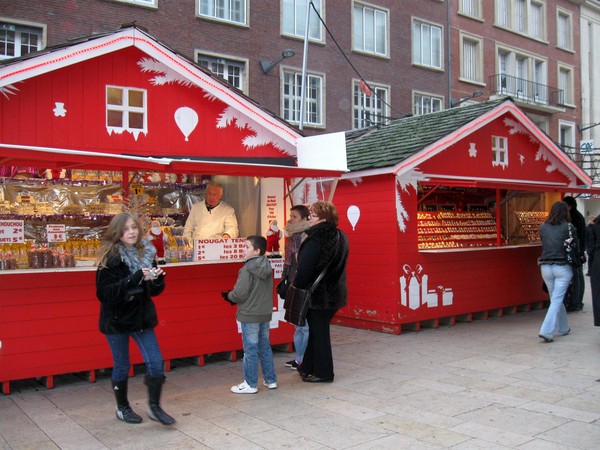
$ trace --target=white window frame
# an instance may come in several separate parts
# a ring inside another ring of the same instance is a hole
[[[471,83],[484,84],[483,65],[483,47],[484,43],[483,38],[473,35],[461,32],[460,33],[460,80]],[[472,51],[466,51],[465,44],[468,43],[475,45]]]
[[[217,54],[195,50],[195,60],[197,64],[206,68],[216,75],[222,78],[231,85],[247,94],[248,94],[248,60]],[[222,71],[214,67],[214,64],[222,65]],[[235,74],[235,68],[240,68],[240,75]],[[232,78],[234,79],[239,78],[239,83],[232,83]]]
[[[282,34],[286,36],[290,36],[303,39],[305,34],[307,0],[281,0],[281,26]],[[317,15],[311,6],[308,14],[310,14],[309,27],[309,40],[316,42],[324,42],[323,26]],[[320,16],[325,20],[325,9],[323,4],[326,0],[312,0],[313,4],[316,8]],[[291,14],[291,18],[287,17]]]
[[[389,57],[389,44],[390,40],[389,33],[389,10],[377,7],[364,3],[355,2],[353,5],[352,20],[352,42],[353,50],[361,53],[383,57]],[[385,28],[382,33],[377,33],[377,24],[382,22]],[[372,20],[370,25],[372,29],[369,29],[369,21],[365,21],[365,15],[372,16]],[[383,33],[383,37],[378,35]],[[372,46],[368,42],[369,38]]]
[[[23,54],[21,53],[22,41],[25,34],[34,34],[38,36],[38,41],[34,51],[42,50],[46,46],[47,30],[47,26],[42,24],[22,21],[17,21],[0,17],[0,31],[8,33],[14,33],[14,42],[11,41],[14,48],[14,54],[5,54],[4,51],[7,39],[0,41],[0,60],[21,57],[30,52]],[[0,37],[4,39],[4,35]]]
[[[115,1],[123,3],[134,4],[134,5],[146,7],[156,9],[158,8],[158,0],[115,0]]]
[[[414,65],[439,70],[443,69],[444,54],[443,51],[444,42],[443,33],[443,28],[441,25],[429,22],[421,19],[413,18],[411,30],[412,46],[412,61]],[[424,48],[424,42],[429,40],[427,48]],[[438,52],[436,60],[436,45]]]
[[[248,4],[249,0],[196,0],[197,16],[203,18],[229,23],[230,24],[246,26],[248,25]],[[233,9],[238,2],[240,5],[239,11],[234,11]],[[239,14],[241,19],[237,20],[232,17]],[[219,12],[219,7],[222,7],[223,11]]]
[[[558,48],[572,52],[574,39],[573,36],[573,12],[557,7],[557,11],[556,24],[557,28],[556,32],[557,44]]]
[[[572,148],[576,148],[576,125],[574,122],[559,120],[558,123],[558,135],[557,140],[560,146],[567,146]]]
[[[281,117],[288,122],[294,124],[300,124],[302,72],[296,69],[288,67],[281,67]],[[325,75],[314,73],[306,73],[306,84],[307,86],[304,113],[305,117],[303,123],[305,126],[318,127],[324,127],[324,101]],[[291,88],[294,92],[289,92]],[[294,83],[290,86],[290,82]]]
[[[444,109],[444,97],[436,95],[418,91],[413,91],[412,99],[413,107],[413,113],[415,116],[427,114],[434,112],[440,111]]]
[[[494,0],[494,25],[501,28],[544,42],[547,38],[547,9],[546,0]],[[540,20],[536,24],[536,18]]]
[[[148,111],[147,90],[145,89],[111,85],[107,85],[105,93],[106,115],[106,126],[109,132],[121,133],[123,131],[137,133],[141,132],[146,134],[148,129]],[[123,103],[121,105],[108,102],[108,89],[114,89],[121,90]],[[129,123],[129,113],[139,114],[143,114],[143,124],[142,128],[132,128]],[[129,97],[129,92],[137,92],[142,94],[143,102],[143,106],[139,107],[135,106],[130,106],[128,101]],[[119,112],[122,118],[121,127],[117,126],[109,125],[108,116],[109,112]]]
[[[492,166],[499,166],[503,168],[508,167],[508,139],[507,137],[491,135],[491,139],[492,161]]]
[[[574,73],[574,67],[559,63],[557,67],[557,72],[558,88],[563,91],[563,100],[562,104],[569,106],[575,107],[575,96],[574,92],[575,88],[574,84],[575,80]]]
[[[482,20],[482,0],[459,0],[459,14],[468,17],[480,20]]]
[[[516,84],[512,85],[508,85],[504,87],[500,86],[499,92],[504,95],[511,95],[517,98],[524,97],[534,98],[537,103],[545,104],[549,102],[549,94],[547,84],[548,63],[546,58],[532,54],[510,47],[497,45],[496,50],[497,74],[500,76],[505,75],[546,86],[545,88],[540,87],[538,92],[527,92],[528,84],[516,79]]]
[[[386,123],[389,118],[390,90],[389,86],[366,81],[372,92],[371,96],[367,96],[360,88],[360,80],[353,79],[353,121],[353,129],[365,128],[373,125]]]

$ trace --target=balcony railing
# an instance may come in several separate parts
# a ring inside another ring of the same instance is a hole
[[[564,91],[558,88],[504,74],[495,74],[490,77],[490,84],[491,94],[514,97],[514,99],[529,103],[554,107],[563,107],[565,100],[564,95]]]

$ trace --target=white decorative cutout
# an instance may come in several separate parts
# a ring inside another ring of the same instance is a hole
[[[55,107],[53,110],[55,116],[58,117],[65,117],[66,115],[67,110],[64,107],[64,103],[60,102],[55,102]]]
[[[475,158],[477,155],[476,143],[469,143],[470,147],[468,152],[470,157]]]
[[[349,221],[352,226],[353,231],[354,231],[360,217],[360,210],[357,205],[352,205],[348,208],[347,212],[347,216]]]
[[[519,156],[519,160],[521,165],[524,165],[525,161],[525,155],[524,155],[520,153],[517,155]]]
[[[400,282],[401,304],[406,307],[415,310],[425,306],[428,308],[433,308],[441,306],[448,306],[453,304],[453,290],[439,285],[431,291],[428,286],[428,275],[423,273],[423,269],[421,265],[417,264],[414,270],[409,264],[404,264],[403,269],[404,274],[399,278]]]
[[[174,118],[176,123],[178,127],[185,137],[185,141],[189,141],[189,136],[193,131],[196,127],[198,123],[198,114],[192,108],[186,107],[180,107],[175,111]]]
[[[8,85],[4,86],[0,86],[0,92],[5,98],[9,99],[9,95],[16,95],[19,90],[18,88],[13,85]]]

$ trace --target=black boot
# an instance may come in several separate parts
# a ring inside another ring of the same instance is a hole
[[[173,425],[176,421],[173,417],[169,416],[160,406],[160,397],[165,376],[153,377],[146,375],[145,378],[145,383],[148,387],[149,403],[149,407],[147,413],[149,418],[159,422],[164,425]]]
[[[138,424],[142,422],[142,417],[137,414],[132,410],[128,401],[128,379],[118,382],[112,381],[112,386],[115,396],[117,405],[116,414],[117,418],[127,423]]]

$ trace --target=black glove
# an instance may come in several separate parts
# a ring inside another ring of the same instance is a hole
[[[230,291],[223,291],[222,290],[221,295],[225,301],[229,302],[231,305],[235,305],[235,302],[231,301],[228,297],[229,292],[232,292]]]

